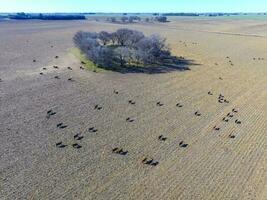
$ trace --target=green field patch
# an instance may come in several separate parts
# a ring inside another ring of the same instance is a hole
[[[104,69],[98,66],[88,59],[85,54],[81,52],[78,48],[72,48],[70,51],[76,58],[80,60],[80,62],[86,63],[82,65],[87,69],[87,70],[95,72],[100,72],[105,71]]]

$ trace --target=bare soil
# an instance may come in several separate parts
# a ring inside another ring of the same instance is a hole
[[[215,199],[262,200],[267,198],[266,189],[267,79],[267,41],[266,22],[249,20],[201,20],[192,18],[176,19],[164,24],[136,24],[122,25],[99,22],[81,21],[18,21],[0,22],[0,184],[0,199],[165,199],[211,200]],[[174,55],[184,57],[189,63],[190,71],[162,70],[145,73],[132,72],[122,73],[108,71],[96,73],[80,68],[80,61],[70,52],[73,47],[72,37],[76,31],[113,31],[120,27],[134,28],[149,34],[159,34],[166,37]]]

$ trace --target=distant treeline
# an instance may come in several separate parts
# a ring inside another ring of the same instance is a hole
[[[9,15],[8,18],[12,19],[23,20],[32,19],[49,20],[84,20],[87,18],[83,15],[79,15],[59,14],[30,14],[22,13],[18,13],[14,15]]]
[[[199,16],[199,14],[195,13],[165,13],[161,15],[165,16]]]
[[[190,16],[188,17],[193,16],[191,17],[206,16],[212,17],[221,16],[226,16],[235,15],[239,15],[239,13],[200,13],[202,14],[198,13],[164,13],[161,15],[166,16]]]

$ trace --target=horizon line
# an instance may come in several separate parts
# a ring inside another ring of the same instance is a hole
[[[174,12],[95,12],[91,11],[85,12],[78,12],[74,11],[66,12],[61,11],[51,12],[37,12],[33,11],[29,12],[21,11],[13,11],[11,12],[0,12],[0,14],[5,13],[81,13],[104,14],[122,14],[126,13],[127,14],[156,14],[179,13],[192,13],[199,14],[216,13],[233,14],[260,14],[258,13],[266,14],[267,12],[267,11],[262,11],[256,12],[258,11],[252,12],[237,11],[231,12],[218,11],[204,12],[178,12],[180,11]]]

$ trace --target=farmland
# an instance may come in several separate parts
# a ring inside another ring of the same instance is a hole
[[[91,21],[0,21],[0,128],[0,199],[195,199],[246,199],[261,200],[266,199],[266,168],[267,99],[267,26],[264,20],[201,19],[172,17],[170,23],[137,24],[126,25]],[[74,44],[71,39],[77,31],[113,31],[125,27],[143,32],[148,35],[156,33],[166,38],[173,55],[184,58],[190,70],[184,71],[166,68],[144,72],[136,72],[132,71],[123,73],[102,70],[95,72],[87,69],[73,53]],[[114,148],[122,149],[119,154]]]

